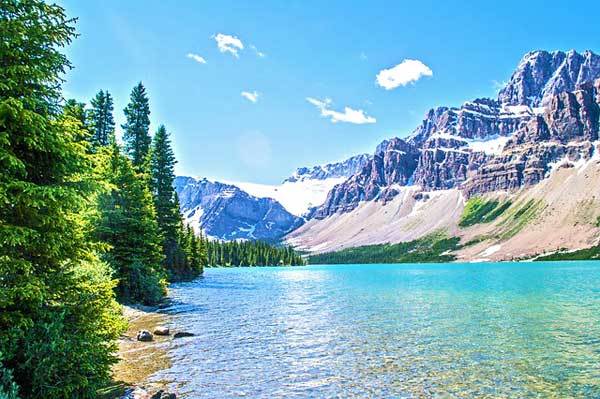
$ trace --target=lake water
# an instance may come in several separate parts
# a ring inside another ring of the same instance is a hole
[[[331,398],[335,397],[416,398],[479,398],[483,397],[534,398],[600,398],[600,262],[509,263],[416,265],[358,265],[269,268],[208,269],[200,280],[172,286],[171,295],[177,304],[167,311],[173,315],[173,329],[197,333],[195,337],[174,340],[170,350],[174,366],[155,375],[154,380],[166,381],[184,398]]]

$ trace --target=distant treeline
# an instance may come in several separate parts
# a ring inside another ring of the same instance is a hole
[[[350,248],[339,251],[313,255],[309,257],[309,263],[314,264],[346,264],[353,263],[360,264],[383,263],[427,263],[450,262],[456,258],[450,252],[458,248],[460,239],[457,237],[450,237],[443,233],[438,232],[413,241],[394,244],[388,244],[372,245]]]
[[[244,266],[289,266],[304,265],[305,263],[301,256],[289,246],[276,246],[260,241],[242,241],[224,242],[213,240],[203,240],[203,245],[206,249],[208,260],[207,267],[231,266],[235,267]]]

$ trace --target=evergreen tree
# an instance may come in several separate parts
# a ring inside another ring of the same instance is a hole
[[[90,114],[92,133],[91,141],[96,146],[105,146],[115,141],[115,126],[113,114],[113,100],[111,94],[107,91],[100,90],[91,101],[92,108]]]
[[[104,257],[114,269],[119,280],[117,292],[120,299],[127,302],[141,302],[145,304],[155,304],[166,294],[166,275],[162,264],[163,260],[161,240],[151,195],[143,179],[135,173],[131,161],[121,154],[117,144],[104,148],[109,161],[103,175],[112,187],[99,198],[100,218],[97,229],[98,238],[112,247]]]
[[[122,125],[126,151],[131,159],[136,170],[140,171],[144,169],[150,148],[151,142],[151,138],[149,134],[150,116],[149,102],[145,88],[141,82],[133,88],[130,97],[130,102],[124,110],[126,119],[126,123]]]
[[[69,111],[62,114],[60,103],[61,77],[71,66],[59,49],[70,43],[75,34],[72,20],[68,19],[60,6],[48,4],[41,0],[0,0],[0,55],[0,281],[0,395],[7,397],[38,398],[60,398],[93,397],[97,389],[109,379],[110,365],[114,362],[115,340],[124,328],[113,293],[114,285],[107,266],[95,255],[96,244],[89,239],[90,223],[85,216],[91,208],[94,184],[91,180],[92,161],[87,152],[86,133],[77,117]]]
[[[177,264],[178,240],[178,230],[181,224],[181,218],[175,191],[173,187],[173,181],[175,177],[174,168],[176,161],[171,145],[169,136],[163,124],[161,125],[154,136],[151,163],[151,186],[154,198],[154,204],[156,211],[159,231],[161,232],[163,240],[163,249],[165,256],[165,263],[168,269],[175,272],[178,267],[183,266]]]

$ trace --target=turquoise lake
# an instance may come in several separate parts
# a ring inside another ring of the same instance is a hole
[[[236,268],[206,269],[203,277],[193,282],[173,285],[170,292],[175,304],[166,311],[172,315],[172,328],[197,333],[195,337],[174,340],[169,351],[174,366],[153,376],[154,380],[166,381],[182,398],[367,398],[538,398],[600,398],[600,262],[366,265],[320,266],[277,268]]]

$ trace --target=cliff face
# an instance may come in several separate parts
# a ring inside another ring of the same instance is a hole
[[[599,133],[598,129],[600,112],[600,79],[593,82],[587,82],[581,85],[573,92],[563,92],[552,96],[548,101],[548,106],[544,112],[529,121],[516,132],[507,143],[501,155],[492,158],[476,169],[471,177],[462,187],[467,197],[492,191],[511,190],[536,184],[546,177],[555,167],[572,167],[575,163],[588,161],[600,149],[597,142]]]
[[[564,52],[535,51],[525,55],[505,87],[500,92],[497,99],[477,99],[466,103],[459,107],[440,107],[430,110],[423,121],[406,140],[395,138],[383,142],[378,146],[372,159],[356,173],[330,191],[325,203],[313,213],[315,218],[322,219],[339,212],[348,212],[356,208],[361,201],[388,201],[397,195],[399,186],[416,185],[425,191],[460,188],[469,196],[497,190],[512,190],[537,183],[545,177],[552,168],[562,163],[563,157],[574,163],[592,156],[598,136],[600,57],[589,50],[581,54],[574,51]]]

